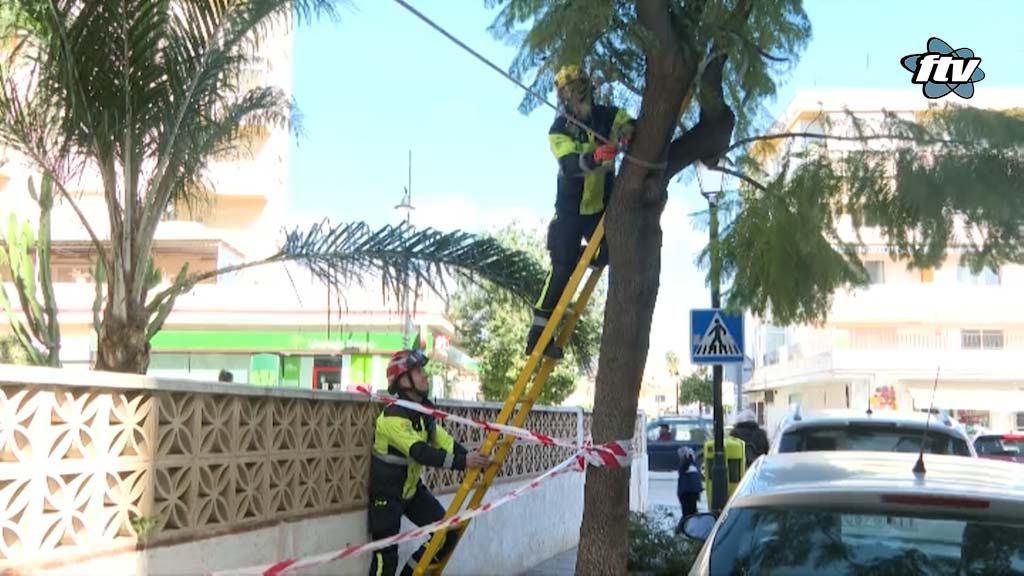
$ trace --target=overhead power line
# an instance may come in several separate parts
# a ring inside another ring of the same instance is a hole
[[[461,48],[475,57],[487,66],[528,93],[539,101],[556,111],[561,113],[571,122],[593,134],[595,138],[606,144],[614,144],[584,122],[561,110],[542,95],[520,81],[438,24],[404,0],[394,0],[394,1]],[[624,153],[623,158],[643,167],[658,170],[667,168],[667,163],[652,163]]]

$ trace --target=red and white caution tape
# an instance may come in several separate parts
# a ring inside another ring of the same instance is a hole
[[[391,405],[396,405],[431,416],[441,421],[449,421],[484,430],[490,432],[495,432],[544,445],[564,447],[584,451],[583,458],[594,465],[616,467],[628,466],[629,460],[622,461],[619,454],[603,446],[594,447],[590,442],[585,442],[582,447],[576,443],[565,440],[556,439],[541,433],[525,429],[452,414],[414,402],[374,392],[364,386],[360,386],[356,389],[376,401]]]
[[[491,502],[467,509],[460,514],[387,538],[309,557],[287,559],[271,564],[214,572],[210,576],[233,576],[240,575],[279,576],[296,569],[309,568],[320,565],[382,549],[400,543],[419,539],[440,530],[452,528],[463,522],[491,511],[536,489],[544,482],[562,474],[584,470],[586,462],[593,465],[617,467],[622,462],[628,463],[631,458],[631,441],[620,441],[607,443],[595,448],[584,448],[539,477]],[[599,454],[609,453],[615,457],[610,462],[604,458],[588,458],[586,454],[595,452]]]
[[[396,405],[431,416],[442,421],[449,421],[545,445],[565,447],[577,450],[573,455],[547,472],[519,488],[507,493],[496,500],[468,509],[457,515],[387,538],[309,557],[287,559],[272,564],[215,572],[211,576],[247,575],[278,576],[296,569],[308,568],[386,548],[393,545],[422,538],[437,531],[451,528],[470,519],[493,510],[534,490],[547,480],[565,473],[584,470],[587,464],[605,467],[628,467],[632,459],[632,443],[628,441],[618,441],[595,446],[586,441],[582,447],[573,442],[558,439],[536,432],[516,427],[458,416],[417,403],[373,392],[365,387],[358,387],[360,392],[379,402]]]

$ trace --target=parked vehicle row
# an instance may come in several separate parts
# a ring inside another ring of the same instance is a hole
[[[802,415],[798,408],[777,427],[768,454],[753,462],[720,515],[700,514],[688,517],[683,526],[684,535],[705,542],[690,574],[870,574],[951,575],[1024,574],[1024,470],[1020,466],[1024,435],[980,435],[971,441],[960,424],[945,414],[833,411]]]
[[[691,571],[690,575],[721,574],[868,574],[975,575],[1024,573],[1024,479],[1017,464],[993,460],[933,454],[923,456],[924,472],[915,472],[918,454],[850,451],[824,454],[814,452],[774,454],[759,459],[748,472],[718,519],[708,513],[690,516],[684,524],[684,535],[706,541]]]

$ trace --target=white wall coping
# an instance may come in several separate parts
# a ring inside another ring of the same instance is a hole
[[[355,403],[371,401],[366,395],[344,391],[324,391],[307,389],[276,387],[263,387],[250,385],[163,377],[90,370],[0,364],[0,384],[54,385],[75,388],[100,388],[124,390],[141,390],[264,397],[321,400],[341,400]],[[503,403],[440,399],[436,403],[441,406],[502,409]],[[584,412],[578,407],[534,406],[530,411],[572,413],[579,414]]]

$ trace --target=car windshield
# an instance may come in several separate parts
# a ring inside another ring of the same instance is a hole
[[[660,422],[648,428],[648,442],[672,442],[703,443],[709,434],[705,422],[694,420],[692,421],[670,421]]]
[[[712,545],[710,559],[710,574],[770,574],[780,576],[803,574],[952,575],[1024,574],[1024,520],[1011,523],[964,520],[947,511],[944,516],[926,515],[896,515],[879,512],[817,510],[791,507],[787,509],[773,508],[733,508],[725,517]]]
[[[975,443],[975,447],[979,455],[992,456],[1017,456],[1024,452],[1024,436],[1012,436],[1008,437],[1000,436],[988,436],[979,438]]]
[[[800,428],[785,433],[780,442],[779,452],[836,451],[907,452],[919,452],[924,434],[923,430],[892,425],[872,424],[826,425]],[[966,440],[935,430],[929,430],[925,449],[926,453],[970,456],[970,450]]]

